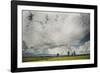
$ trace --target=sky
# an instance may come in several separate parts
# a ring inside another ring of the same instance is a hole
[[[34,48],[32,49],[40,48],[38,49],[47,48],[45,49],[51,48],[51,49],[55,47],[64,46],[70,46],[79,47],[85,44],[85,43],[90,41],[90,14],[88,13],[83,13],[67,12],[54,12],[38,11],[30,11],[26,10],[22,12],[23,20],[23,32],[22,30],[23,36],[23,40],[29,49],[30,48]]]

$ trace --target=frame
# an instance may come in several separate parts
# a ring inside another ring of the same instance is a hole
[[[26,1],[11,1],[11,72],[35,71],[54,70],[63,69],[84,68],[95,67],[97,67],[97,6],[95,5],[86,5],[74,4],[54,3]]]

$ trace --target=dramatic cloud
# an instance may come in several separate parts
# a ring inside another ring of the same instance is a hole
[[[23,50],[23,55],[26,56],[56,56],[57,54],[61,55],[73,55],[74,52],[75,55],[86,54],[90,54],[90,41],[85,42],[83,45],[82,45],[77,48],[75,47],[70,46],[70,47],[63,46],[57,47],[50,49],[52,48],[46,48],[48,49],[43,48],[39,49],[41,48],[34,49],[30,48],[32,49],[28,49],[24,51]],[[68,53],[69,53],[70,54],[68,54]]]
[[[55,53],[61,50],[62,50],[64,51],[60,53],[64,54],[67,52],[63,50],[68,50],[67,49],[63,49],[59,46],[65,46],[64,48],[75,45],[79,45],[80,47],[80,42],[84,37],[87,38],[84,36],[88,35],[89,32],[90,34],[90,15],[87,13],[69,13],[65,12],[67,13],[55,12],[50,12],[34,11],[23,11],[23,40],[27,46],[29,48],[34,50],[35,48],[35,50],[42,49],[40,50],[45,49],[47,49],[48,53],[51,53],[49,52],[53,50],[49,50],[54,48],[58,49],[58,51],[54,49],[52,53]],[[57,48],[61,48],[60,50]]]

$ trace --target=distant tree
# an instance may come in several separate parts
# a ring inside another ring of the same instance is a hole
[[[76,54],[74,50],[73,55],[74,57]]]
[[[70,53],[68,50],[68,55],[69,57]]]
[[[57,53],[57,56],[59,56],[59,53]]]

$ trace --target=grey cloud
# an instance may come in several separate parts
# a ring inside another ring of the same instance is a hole
[[[26,43],[28,47],[32,47],[33,46],[35,48],[41,48],[39,47],[44,48],[42,47],[47,46],[49,48],[51,46],[68,45],[74,45],[79,44],[80,40],[88,33],[90,32],[90,15],[87,13],[69,13],[65,12],[67,13],[50,12],[34,11],[23,11],[23,39]],[[34,15],[32,19],[32,21],[31,21],[27,18],[31,15],[30,14]],[[48,44],[50,45],[47,45]]]

